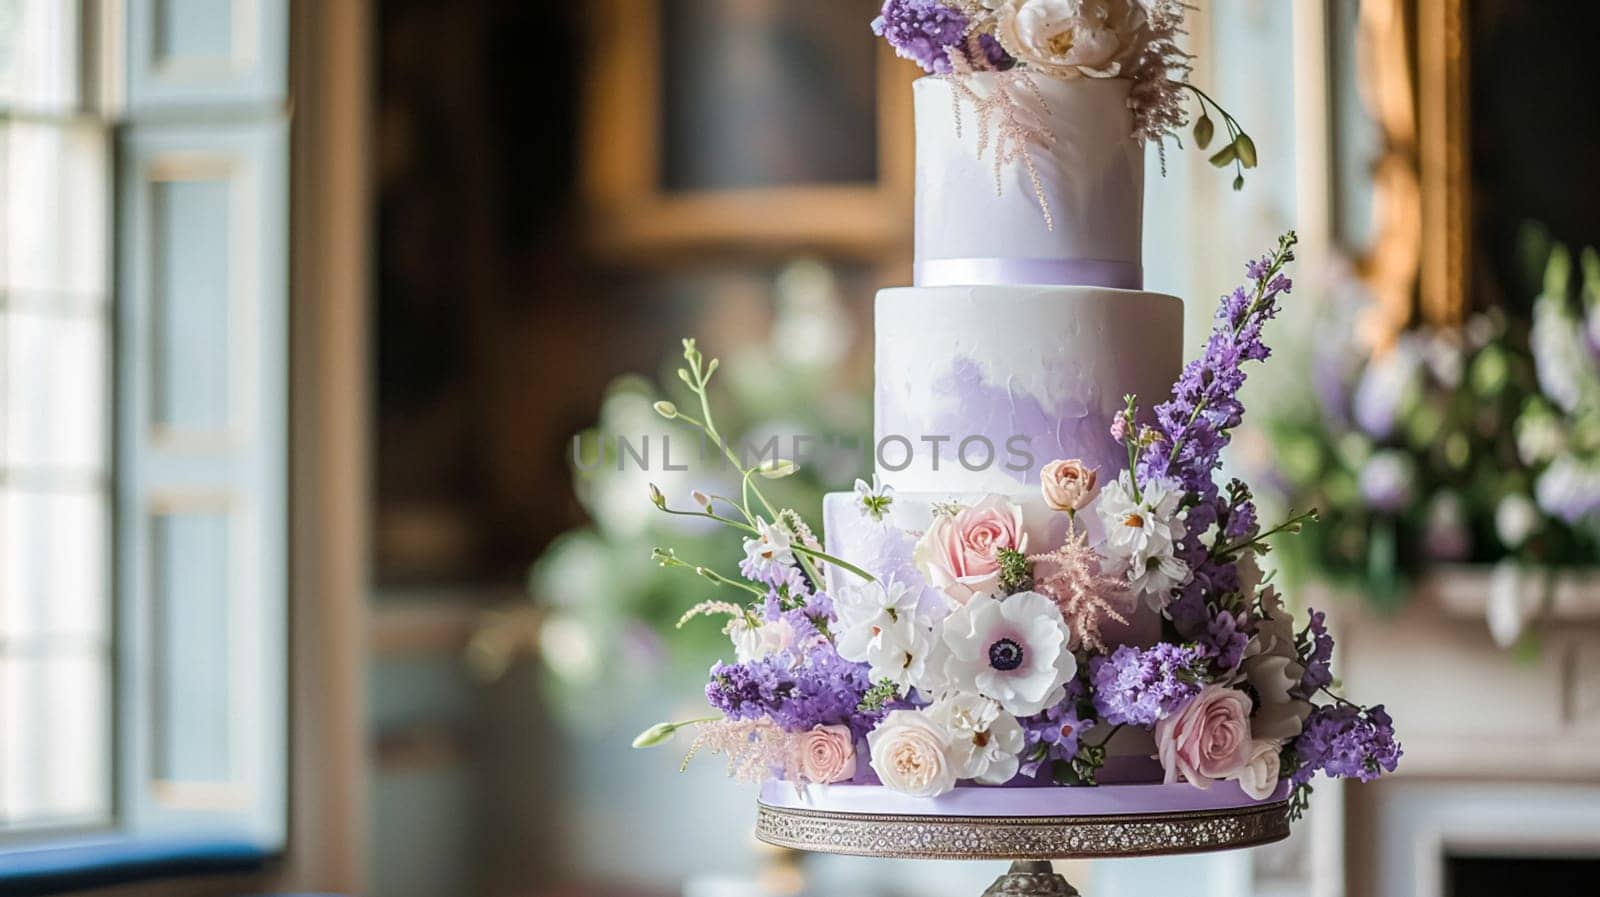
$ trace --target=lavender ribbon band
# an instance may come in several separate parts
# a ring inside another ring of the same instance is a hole
[[[918,260],[915,264],[913,282],[915,286],[1032,285],[1073,285],[1128,289],[1142,289],[1142,268],[1139,264],[1112,260],[973,257]]]

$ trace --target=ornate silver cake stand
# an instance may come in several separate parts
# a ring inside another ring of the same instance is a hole
[[[1079,893],[1052,868],[1048,860],[1152,856],[1225,850],[1271,843],[1286,838],[1290,831],[1287,801],[1276,801],[1240,808],[1118,815],[1006,817],[884,815],[791,808],[759,803],[756,831],[759,840],[785,848],[859,856],[938,859],[1013,859],[1010,869],[985,892],[985,897],[1068,897]]]

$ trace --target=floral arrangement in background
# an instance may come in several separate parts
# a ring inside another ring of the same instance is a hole
[[[1397,606],[1409,581],[1440,564],[1499,564],[1489,604],[1491,632],[1504,647],[1517,641],[1532,611],[1517,572],[1593,565],[1600,556],[1600,254],[1586,248],[1575,265],[1569,250],[1534,237],[1530,240],[1542,262],[1543,286],[1532,307],[1531,321],[1517,321],[1498,311],[1476,315],[1462,328],[1405,332],[1391,347],[1370,356],[1351,345],[1321,340],[1312,352],[1314,397],[1282,403],[1267,424],[1277,450],[1273,474],[1279,493],[1295,504],[1313,503],[1322,510],[1323,523],[1294,546],[1293,563],[1336,582],[1351,584],[1383,610]],[[1338,326],[1319,328],[1319,333],[1349,332]]]
[[[1298,530],[1306,515],[1263,529],[1249,487],[1237,480],[1217,485],[1220,455],[1245,412],[1238,399],[1247,363],[1268,358],[1261,332],[1292,285],[1281,269],[1293,258],[1290,233],[1271,254],[1245,266],[1250,283],[1223,297],[1204,355],[1186,366],[1169,399],[1142,416],[1130,395],[1111,432],[1127,450],[1128,468],[1112,477],[1071,458],[1046,466],[1039,487],[1050,512],[1065,516],[1065,536],[1058,546],[1032,544],[1019,504],[1001,494],[935,508],[930,524],[881,577],[827,551],[799,515],[769,498],[768,485],[795,474],[795,465],[777,458],[743,465],[725,494],[695,489],[681,508],[653,485],[650,501],[668,516],[716,523],[739,534],[744,553],[735,576],[675,548],[657,548],[653,559],[728,594],[687,607],[681,623],[718,619],[734,659],[713,665],[705,692],[712,716],[658,724],[636,738],[638,748],[663,743],[683,728],[695,731],[690,756],[703,749],[727,755],[730,773],[742,779],[781,779],[802,786],[874,782],[910,795],[934,797],[965,781],[995,786],[1023,779],[1069,786],[1095,784],[1112,737],[1128,726],[1149,732],[1166,781],[1200,788],[1232,780],[1257,801],[1289,791],[1296,812],[1304,808],[1315,773],[1369,780],[1395,768],[1401,751],[1384,708],[1357,706],[1332,692],[1332,639],[1317,612],[1299,627],[1256,562],[1274,533]],[[718,364],[686,339],[680,376],[697,398],[686,407],[664,402],[656,410],[724,447],[725,439],[710,412],[709,386]],[[1148,647],[1116,643],[1106,627],[1144,606],[1162,615],[1163,641]],[[896,495],[877,478],[856,483],[857,511],[879,528]]]
[[[674,378],[663,389],[638,376],[624,376],[609,385],[594,427],[574,436],[569,453],[575,493],[590,522],[558,536],[533,565],[529,577],[530,608],[493,614],[471,643],[468,658],[480,678],[497,678],[520,654],[531,653],[548,677],[548,695],[570,722],[587,725],[628,709],[616,696],[639,693],[647,683],[678,683],[701,674],[724,642],[714,632],[674,630],[682,609],[698,599],[695,582],[659,575],[649,549],[667,539],[717,564],[732,563],[739,557],[738,546],[729,546],[713,522],[660,516],[637,498],[652,479],[669,489],[709,488],[727,472],[662,470],[661,439],[674,428],[653,411],[655,402],[690,396]],[[871,407],[847,366],[852,326],[841,304],[834,274],[820,263],[803,259],[786,265],[773,280],[771,328],[767,338],[750,342],[726,362],[716,408],[719,417],[746,434],[834,433],[865,442]],[[859,469],[857,465],[841,470],[810,466],[774,485],[776,499],[791,507],[819,508],[826,485]],[[650,468],[618,458],[620,435],[649,455]],[[673,461],[692,460],[693,446]],[[836,453],[829,461],[848,461]]]
[[[979,155],[993,142],[997,166],[1017,159],[1027,165],[1027,144],[1049,144],[1054,138],[1019,110],[1023,95],[1041,100],[1030,78],[1037,75],[1068,80],[1122,78],[1132,82],[1129,104],[1135,122],[1133,137],[1162,147],[1167,136],[1174,137],[1190,123],[1183,99],[1191,94],[1201,109],[1191,132],[1197,148],[1207,149],[1216,132],[1212,110],[1222,122],[1229,142],[1210,156],[1212,166],[1235,169],[1234,190],[1243,188],[1243,171],[1258,164],[1255,145],[1233,116],[1187,79],[1191,56],[1177,45],[1188,5],[1180,0],[886,0],[870,27],[902,56],[931,74],[954,79],[959,94],[979,111]],[[985,90],[974,86],[964,77],[979,72],[1006,73]]]

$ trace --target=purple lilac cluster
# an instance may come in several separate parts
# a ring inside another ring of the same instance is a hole
[[[1295,786],[1305,785],[1318,770],[1333,778],[1353,778],[1365,782],[1378,778],[1382,773],[1394,771],[1403,752],[1396,739],[1392,720],[1381,704],[1365,709],[1346,703],[1318,707],[1306,721],[1302,733],[1292,744],[1297,765],[1290,779]]]
[[[1159,643],[1145,650],[1123,644],[1111,655],[1092,658],[1090,668],[1094,708],[1104,722],[1112,724],[1128,724],[1148,728],[1180,707],[1201,691],[1201,669],[1205,663],[1204,651],[1197,646]]]
[[[982,33],[969,43],[967,34],[972,22],[964,12],[931,0],[887,0],[871,25],[873,33],[886,39],[900,57],[914,61],[928,73],[946,74],[954,70],[948,54],[955,47],[973,69],[1008,69],[1015,62],[992,35]]]
[[[877,721],[878,715],[861,713],[857,708],[871,684],[865,666],[841,659],[830,644],[821,644],[802,652],[787,651],[747,663],[713,665],[705,694],[711,706],[733,720],[767,718],[787,732],[807,731],[817,725],[848,724],[858,736],[864,736]]]
[[[802,571],[792,563],[781,563],[769,560],[754,560],[747,557],[739,562],[740,574],[750,581],[776,589],[787,588],[790,596],[801,600],[809,594],[810,589]]]
[[[1068,685],[1066,697],[1059,703],[1036,715],[1020,719],[1025,739],[1020,770],[1023,775],[1033,777],[1056,761],[1071,761],[1078,753],[1081,734],[1095,725],[1095,720],[1082,714],[1083,682],[1074,678]]]
[[[1301,653],[1305,660],[1305,671],[1301,683],[1302,692],[1309,697],[1332,683],[1331,660],[1334,648],[1334,639],[1327,629],[1325,613],[1312,609],[1310,613],[1309,623],[1302,637],[1306,642]]]

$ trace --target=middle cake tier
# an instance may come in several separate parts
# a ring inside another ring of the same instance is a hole
[[[1182,301],[1166,294],[1096,287],[995,285],[892,288],[879,291],[875,304],[875,470],[896,489],[911,492],[991,492],[1017,495],[1037,489],[1039,469],[1054,459],[1078,458],[1111,476],[1126,466],[1126,450],[1109,436],[1114,415],[1125,406],[1124,396],[1134,393],[1145,410],[1165,400],[1181,368],[1183,315]]]

